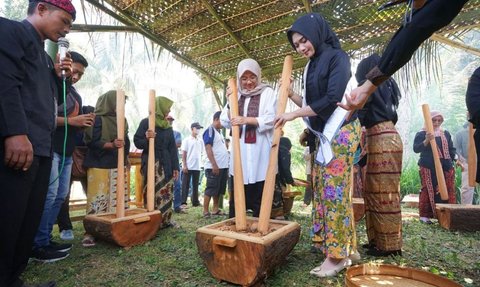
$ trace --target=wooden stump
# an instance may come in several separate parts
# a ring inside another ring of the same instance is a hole
[[[353,208],[354,218],[355,222],[358,222],[364,217],[365,213],[365,208],[364,199],[362,198],[358,198],[354,197],[353,199],[352,197]]]
[[[236,232],[235,230],[224,230],[230,227],[235,228],[235,218],[199,228],[196,233],[196,241],[199,253],[209,271],[216,279],[244,286],[252,286],[259,283],[277,267],[283,263],[286,257],[291,251],[299,240],[300,232],[300,227],[298,223],[285,221],[274,220],[270,220],[270,225],[271,232],[264,236],[257,233]],[[247,230],[253,225],[258,225],[258,218],[247,218]]]
[[[438,220],[440,225],[444,228],[448,230],[471,231],[480,231],[480,211],[480,206],[476,205],[445,204],[436,204],[436,211]]]
[[[144,209],[130,209],[125,211],[125,217],[117,218],[115,213],[107,213],[95,215],[87,215],[84,219],[83,223],[86,232],[99,239],[110,242],[123,247],[128,247],[141,244],[149,240],[155,236],[159,228],[160,228],[162,216],[159,210],[148,212]]]
[[[405,195],[401,202],[402,203],[404,203],[406,207],[417,208],[418,210],[419,206],[419,194],[409,194]]]
[[[293,207],[295,197],[298,196],[302,195],[302,192],[298,191],[290,191],[283,192],[282,196],[283,200],[283,211],[285,216],[287,216],[291,214],[291,211]]]

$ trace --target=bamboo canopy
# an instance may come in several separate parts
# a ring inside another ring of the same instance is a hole
[[[167,0],[163,1],[153,0],[85,0],[127,26],[124,30],[137,31],[172,53],[176,59],[200,72],[207,81],[212,81],[224,85],[227,79],[235,75],[236,66],[241,59],[249,57],[258,61],[262,68],[262,75],[267,79],[276,79],[281,72],[284,56],[294,53],[286,38],[286,32],[297,17],[308,12],[317,12],[323,15],[337,34],[344,50],[354,57],[374,50],[381,51],[402,22],[405,10],[404,5],[380,12],[376,9],[386,1],[364,0],[217,0]],[[480,19],[479,14],[480,0],[470,0],[451,24],[435,34],[434,41],[439,39],[445,44],[449,44],[445,39],[456,36],[467,30],[480,27]],[[297,70],[304,67],[306,60],[295,54],[293,70]],[[85,31],[85,26],[77,29]]]

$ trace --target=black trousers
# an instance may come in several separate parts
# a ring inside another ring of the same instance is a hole
[[[253,184],[244,185],[246,209],[251,209],[253,212],[253,217],[259,217],[260,210],[262,197],[263,193],[264,181],[260,181],[262,182],[257,182]],[[234,195],[235,189],[233,186],[231,197],[229,200],[229,218],[235,217],[235,208]],[[236,178],[232,177],[233,184]]]
[[[0,237],[0,286],[21,286],[23,283],[19,278],[27,265],[32,247],[33,240],[38,228],[43,211],[45,201],[48,188],[52,159],[49,157],[41,157],[35,156],[32,165],[27,172],[17,171],[7,167],[3,163],[4,155],[3,150],[0,154],[0,193],[3,203],[0,209],[0,225],[2,229],[2,234]]]
[[[311,204],[312,200],[312,198],[313,192],[311,187],[312,179],[310,174],[308,174],[307,177],[307,182],[309,182],[309,186],[308,186],[305,188],[304,199],[303,198],[304,204],[308,205]]]
[[[57,221],[58,227],[60,232],[64,230],[72,230],[73,228],[70,217],[69,210],[69,203],[73,182],[76,181],[76,180],[71,179],[70,184],[70,189],[60,209],[59,213],[57,217]],[[87,190],[87,179],[85,176],[84,178],[78,179],[79,180],[81,184],[85,194],[86,194]]]
[[[198,170],[188,170],[187,174],[183,173],[182,176],[182,204],[187,204],[188,195],[190,183],[190,180],[192,180],[192,194],[191,198],[192,204],[193,206],[197,206],[200,205],[198,194],[199,181],[200,171]]]

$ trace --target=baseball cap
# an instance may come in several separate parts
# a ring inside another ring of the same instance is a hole
[[[202,128],[204,127],[202,126],[197,122],[195,122],[191,124],[191,128],[203,129]]]

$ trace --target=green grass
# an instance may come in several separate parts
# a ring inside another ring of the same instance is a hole
[[[127,249],[121,248],[102,242],[91,248],[81,247],[83,228],[81,222],[74,223],[75,240],[73,242],[74,246],[69,257],[62,261],[46,264],[31,262],[23,276],[28,283],[39,283],[55,279],[59,286],[208,286],[229,286],[229,284],[215,280],[210,274],[199,257],[195,242],[195,230],[200,227],[225,219],[221,217],[206,219],[201,217],[202,208],[190,208],[188,214],[175,216],[175,220],[181,227],[161,230],[153,240],[143,245]],[[403,257],[387,258],[381,262],[425,269],[437,274],[448,277],[465,286],[480,286],[480,232],[473,233],[451,232],[442,229],[438,224],[428,225],[422,224],[416,219],[404,220],[403,229],[404,244]],[[310,219],[309,212],[299,206],[301,202],[297,201],[294,208],[294,216],[290,219],[302,225],[302,231],[300,240],[287,259],[287,262],[266,279],[265,286],[344,286],[344,272],[335,278],[321,279],[309,275],[309,271],[323,261],[323,255],[310,253],[310,244],[309,233]],[[357,235],[359,244],[365,243],[366,237],[363,219],[357,227]],[[375,258],[362,256],[364,262],[372,262]],[[53,235],[58,239],[58,234]],[[363,256],[364,250],[360,249]]]

